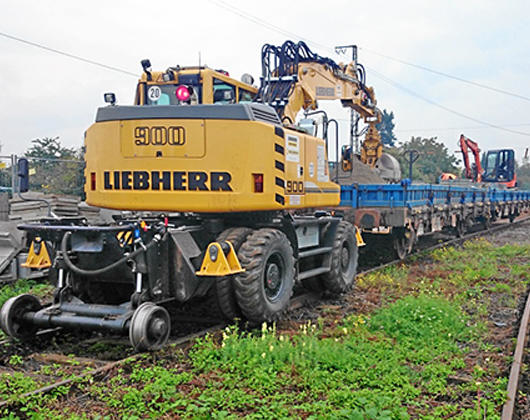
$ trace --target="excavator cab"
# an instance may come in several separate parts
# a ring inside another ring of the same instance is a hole
[[[228,72],[221,70],[215,70],[205,66],[191,67],[169,67],[165,72],[157,71],[151,71],[149,60],[142,60],[142,66],[144,71],[138,83],[134,105],[150,105],[154,106],[177,105],[222,104],[247,103],[252,102],[258,91],[256,87],[252,86],[253,80],[249,74],[244,74],[241,81],[231,78]]]
[[[484,174],[483,175],[483,181],[488,182],[496,182],[504,184],[509,188],[514,188],[516,185],[515,160],[514,151],[511,149],[502,149],[498,150],[489,150],[483,159]]]

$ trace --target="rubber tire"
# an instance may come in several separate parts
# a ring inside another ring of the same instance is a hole
[[[333,247],[331,254],[331,271],[325,274],[320,277],[326,290],[336,293],[344,293],[350,290],[354,287],[358,263],[358,248],[353,225],[345,220],[339,222],[335,235]],[[344,244],[348,245],[349,258],[347,267],[343,267],[342,260],[342,254]]]
[[[242,245],[238,253],[238,258],[245,271],[235,276],[234,283],[237,301],[245,318],[254,323],[276,320],[288,309],[290,298],[293,292],[295,273],[295,264],[292,247],[288,239],[284,233],[276,229],[268,228],[262,228],[253,232]],[[272,255],[281,259],[283,266],[281,274],[282,284],[277,298],[272,301],[267,297],[264,285],[267,263]]]
[[[229,276],[219,277],[215,279],[215,296],[220,311],[225,318],[230,321],[241,316],[241,311],[237,302],[234,285],[234,275]],[[217,238],[217,242],[226,241],[231,242],[234,249],[237,254],[241,246],[252,232],[252,228],[240,227],[233,227],[222,232]]]

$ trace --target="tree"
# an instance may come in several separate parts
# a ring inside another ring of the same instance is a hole
[[[530,189],[530,162],[527,159],[523,160],[523,164],[520,166],[516,167],[516,170],[518,186],[521,189],[526,190]]]
[[[382,115],[382,121],[376,125],[376,127],[380,133],[382,142],[384,146],[394,147],[397,139],[393,132],[395,125],[393,121],[394,115],[393,110],[389,113],[384,109]]]
[[[437,137],[428,138],[412,137],[410,141],[404,143],[400,146],[396,148],[385,149],[385,151],[396,157],[400,163],[403,177],[408,177],[409,171],[409,165],[406,159],[405,153],[409,150],[417,150],[420,156],[413,166],[413,180],[431,183],[435,183],[443,171],[458,174],[462,171],[458,167],[459,161],[456,157],[452,155],[444,144],[437,141]]]
[[[81,150],[62,146],[58,138],[43,137],[43,138],[32,140],[30,148],[26,151],[25,156],[30,160],[30,168],[35,171],[30,177],[30,190],[46,192],[47,193],[57,193],[77,195],[81,196],[83,192],[84,177],[83,174],[84,168]]]

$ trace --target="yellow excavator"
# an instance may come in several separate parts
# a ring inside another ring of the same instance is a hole
[[[0,326],[11,338],[30,339],[39,328],[57,327],[128,333],[131,344],[138,350],[153,350],[164,346],[172,329],[168,310],[200,296],[213,295],[222,314],[229,319],[241,317],[253,323],[277,319],[287,309],[296,282],[311,288],[341,293],[353,287],[357,266],[357,231],[349,222],[324,210],[340,204],[340,187],[329,179],[326,140],[312,135],[293,124],[297,108],[314,109],[319,98],[335,98],[378,119],[372,91],[355,81],[354,69],[315,55],[308,57],[309,49],[303,44],[284,43],[279,61],[266,63],[255,103],[243,100],[244,91],[254,94],[250,84],[238,85],[216,73],[211,76],[235,87],[230,94],[205,79],[204,69],[173,69],[160,74],[149,71],[149,63],[143,62],[144,72],[139,82],[135,106],[119,106],[111,93],[105,98],[109,105],[98,110],[95,123],[85,132],[85,188],[87,204],[113,209],[138,211],[109,225],[89,225],[82,219],[44,219],[39,223],[18,226],[30,235],[53,245],[53,268],[57,273],[57,286],[52,303],[44,306],[35,296],[24,294],[9,299],[0,310]],[[20,185],[27,186],[27,166],[22,158],[19,170]],[[333,84],[326,74],[345,83]],[[314,77],[314,92],[306,75]]]

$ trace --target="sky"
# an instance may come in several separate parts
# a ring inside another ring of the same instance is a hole
[[[338,61],[348,61],[349,56],[336,56],[333,46],[355,43],[359,48],[359,60],[367,69],[367,84],[374,87],[379,108],[394,112],[395,133],[399,141],[407,141],[413,136],[436,137],[454,153],[461,133],[478,142],[481,149],[514,148],[519,162],[530,142],[530,1],[516,0],[503,2],[486,0],[449,1],[300,1],[196,0],[192,2],[172,1],[144,2],[128,0],[78,2],[65,0],[1,0],[0,32],[140,75],[142,58],[150,58],[154,70],[163,70],[172,65],[198,65],[200,54],[202,64],[227,70],[235,79],[248,72],[258,81],[261,72],[260,51],[264,43],[280,45],[287,39],[306,41],[314,52]],[[133,102],[137,76],[99,67],[0,36],[0,133],[1,155],[23,154],[35,138],[58,137],[64,146],[82,147],[83,133],[93,122],[97,108],[103,105],[103,92],[115,92],[119,104],[126,105]],[[349,142],[348,125],[349,112],[337,103],[321,103],[325,110],[341,122],[340,137],[343,144]],[[525,97],[503,94],[438,75],[383,57],[384,55]]]

